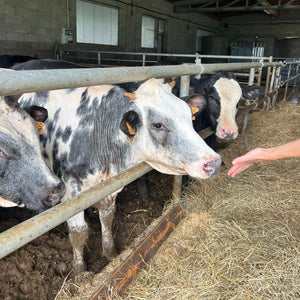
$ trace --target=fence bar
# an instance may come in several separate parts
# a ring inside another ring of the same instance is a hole
[[[244,132],[246,130],[248,122],[249,114],[249,110],[247,110],[244,112],[243,119],[242,132]],[[249,74],[248,84],[249,86],[253,85],[255,76],[255,69],[253,68],[251,68]],[[251,103],[249,99],[246,99],[245,102],[245,106],[248,107]]]
[[[97,53],[106,54],[127,55],[135,55],[140,56],[138,55],[155,56],[176,57],[180,57],[195,58],[197,54],[201,58],[217,58],[248,59],[255,59],[259,60],[263,59],[266,60],[270,58],[268,57],[254,56],[242,56],[220,55],[204,55],[196,53],[196,54],[186,54],[164,53],[159,53],[137,52],[128,52],[110,51],[88,50],[81,50],[65,49],[61,49],[61,48],[58,50],[60,54],[60,58],[61,58],[63,53],[66,52],[88,53]]]
[[[91,206],[115,191],[130,183],[141,176],[153,169],[145,163],[142,163],[121,174],[108,179],[104,182],[97,185],[84,192],[77,197],[60,204],[7,230],[0,234],[0,259],[18,249],[31,241],[41,235],[57,226],[76,214]]]
[[[174,176],[172,196],[174,200],[179,200],[181,197],[182,181],[182,177],[181,175],[177,175],[175,176]],[[181,76],[180,79],[180,97],[183,97],[188,95],[189,93],[190,80],[190,76],[186,75],[187,76]]]
[[[283,101],[286,101],[286,97],[288,88],[289,83],[288,85],[288,81],[287,80],[285,88]],[[290,65],[289,64],[287,77],[289,80],[290,76],[292,65]]]
[[[9,71],[4,71],[0,70],[0,95],[16,95],[27,92],[34,92],[77,87],[98,85],[101,84],[113,84],[134,81],[140,81],[155,77],[160,78],[207,73],[213,72],[221,70],[226,71],[244,68],[252,68],[266,66],[281,66],[282,62],[272,63],[267,63],[253,62],[251,63],[234,63],[212,64],[189,64],[166,66],[138,67],[104,68],[70,69],[43,70]]]

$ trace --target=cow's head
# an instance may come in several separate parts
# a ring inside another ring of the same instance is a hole
[[[192,110],[186,103],[175,96],[171,92],[171,86],[168,84],[163,84],[159,81],[155,79],[150,79],[141,85],[133,95],[125,94],[128,97],[134,99],[135,108],[128,111],[124,114],[121,124],[122,131],[129,137],[135,156],[139,159],[145,161],[154,168],[161,172],[174,175],[187,174],[193,177],[204,179],[208,178],[219,170],[221,162],[220,156],[207,146],[200,136],[194,130],[192,124]]]
[[[205,88],[204,94],[207,100],[207,107],[208,113],[212,127],[216,129],[216,135],[221,139],[231,140],[234,139],[238,136],[238,127],[235,119],[238,103],[242,96],[246,99],[254,99],[263,93],[263,88],[257,85],[247,86],[240,86],[231,73],[218,73],[211,76],[208,83]]]
[[[47,111],[40,107],[30,107],[30,115],[19,107],[12,97],[0,98],[0,205],[5,207],[16,206],[25,207],[35,210],[42,210],[50,207],[58,203],[65,193],[65,188],[63,183],[55,176],[49,170],[42,158],[39,140],[38,129],[35,120],[40,122],[44,121],[47,116]]]

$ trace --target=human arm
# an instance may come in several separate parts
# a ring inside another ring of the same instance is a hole
[[[258,163],[264,161],[279,160],[277,159],[291,158],[300,157],[300,138],[291,142],[285,144],[270,148],[256,148],[250,151],[244,155],[236,158],[232,162],[233,166],[229,170],[227,174],[232,177],[233,177],[255,163]]]

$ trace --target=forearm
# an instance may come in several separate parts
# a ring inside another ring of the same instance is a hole
[[[297,139],[297,140],[278,146],[271,148],[267,148],[263,150],[264,152],[264,160],[274,160],[287,158],[291,158],[300,157],[300,139]]]

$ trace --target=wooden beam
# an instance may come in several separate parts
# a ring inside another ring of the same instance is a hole
[[[148,260],[152,257],[161,245],[175,228],[181,220],[182,218],[183,209],[179,206],[175,206],[169,211],[142,242],[112,274],[90,299],[93,300],[112,299],[115,293],[124,289],[135,277],[139,269],[143,267]]]

